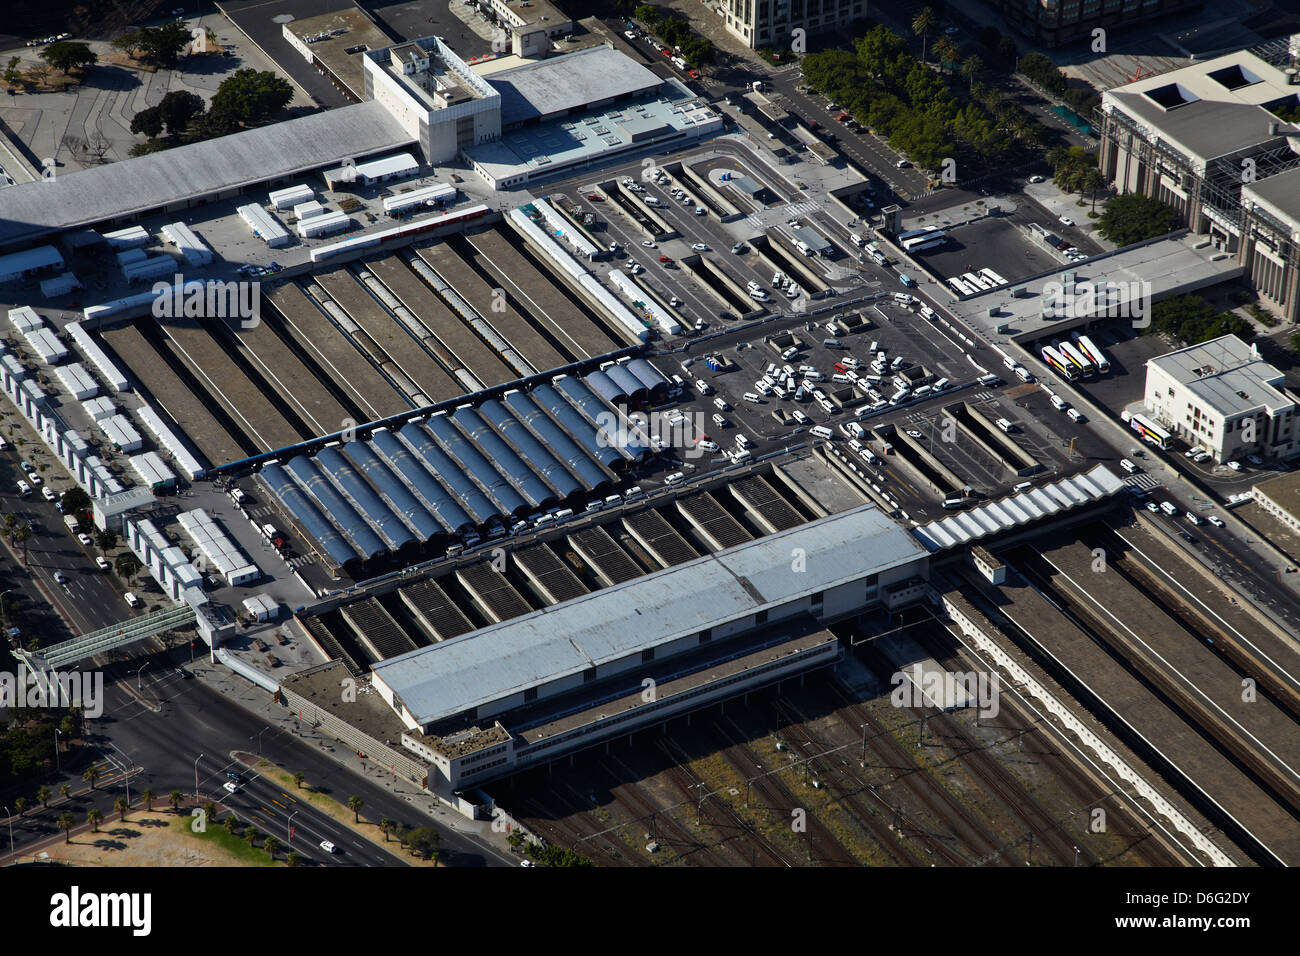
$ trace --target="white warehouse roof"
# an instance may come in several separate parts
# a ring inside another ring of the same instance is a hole
[[[377,663],[373,667],[375,679],[388,686],[421,726],[632,654],[925,557],[927,553],[908,534],[872,504],[853,509],[714,554]],[[792,571],[791,554],[799,548],[807,555],[803,572]]]

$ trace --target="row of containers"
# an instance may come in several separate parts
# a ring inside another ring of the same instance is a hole
[[[629,469],[655,452],[651,438],[628,424],[610,405],[668,395],[669,380],[645,359],[632,359],[581,378],[563,375],[528,392],[509,390],[498,398],[373,429],[364,437],[328,444],[318,452],[263,464],[257,479],[299,533],[314,543],[326,564],[360,578],[364,569],[378,570],[391,558],[407,563],[421,554],[434,555],[479,533],[498,534],[551,508],[583,506],[584,502],[612,491]]]

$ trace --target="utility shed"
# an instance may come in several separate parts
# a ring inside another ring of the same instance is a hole
[[[65,264],[62,256],[54,246],[41,246],[0,257],[0,282],[14,281],[43,272],[49,272],[63,269]]]

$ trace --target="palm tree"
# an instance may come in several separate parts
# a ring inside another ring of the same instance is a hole
[[[239,825],[236,818],[233,814],[229,814],[221,823],[230,835],[237,835],[237,830]]]
[[[286,866],[291,868],[298,867],[301,861],[301,858],[297,852],[292,851],[287,854],[285,861]]]
[[[20,521],[17,515],[13,513],[6,513],[3,520],[3,530],[9,538],[11,545],[14,541],[14,533]]]
[[[273,836],[268,836],[264,843],[264,848],[272,860],[274,860],[276,851],[278,850],[280,844],[277,838]]]
[[[256,841],[260,834],[258,830],[254,827],[250,826],[244,831],[244,837],[251,847],[255,846]]]
[[[172,790],[168,796],[168,800],[173,812],[178,812],[179,806],[183,799],[183,794],[178,790]]]
[[[292,777],[296,789],[300,789],[305,778],[305,774],[300,771],[294,773]]]
[[[118,797],[115,801],[114,808],[120,815],[121,820],[125,821],[127,819],[127,815],[129,808],[129,804],[125,797]]]
[[[933,10],[928,6],[922,8],[914,17],[911,25],[914,35],[921,36],[923,43],[922,63],[926,61],[926,44],[928,35],[935,27],[937,23],[937,18]]]
[[[65,831],[65,843],[70,842],[70,831],[76,823],[73,817],[70,813],[65,812],[58,817],[57,826]]]
[[[70,797],[70,785],[66,783],[60,784],[60,790],[61,794],[65,799]]]
[[[977,55],[972,54],[968,56],[961,62],[960,69],[961,74],[970,81],[970,90],[973,95],[973,88],[976,78],[982,70],[984,66],[982,59]]]
[[[1092,195],[1092,211],[1095,212],[1098,191],[1106,187],[1106,178],[1097,167],[1089,167],[1083,174],[1081,184],[1081,191],[1090,191]]]
[[[960,54],[952,40],[945,36],[940,38],[936,42],[935,49],[936,57],[942,68],[947,69],[944,64],[952,65],[956,62]]]
[[[393,821],[386,817],[381,819],[379,826],[384,835],[385,843],[389,842],[389,834],[394,825]]]
[[[24,813],[28,805],[28,802],[26,798],[21,796],[15,799],[14,804],[20,818]]]
[[[49,799],[51,792],[48,787],[43,786],[38,789],[37,795],[37,799],[41,802],[42,808],[47,808]]]
[[[98,832],[99,825],[103,819],[103,813],[97,808],[92,808],[87,815],[87,821],[91,826],[93,832]]]
[[[28,548],[27,544],[32,536],[32,531],[30,525],[26,523],[20,523],[15,527],[12,535],[12,539],[15,543],[23,545],[23,562],[26,566],[28,558]]]
[[[83,775],[83,780],[89,782],[92,791],[95,787],[95,782],[97,781],[99,774],[98,770],[93,766],[87,768]]]
[[[204,818],[209,821],[215,821],[217,817],[217,807],[215,803],[209,801],[204,803],[203,808],[204,814]]]
[[[151,789],[145,789],[142,795],[146,806],[146,811],[152,811],[152,803],[156,796],[154,791]]]
[[[354,823],[359,823],[359,811],[364,804],[362,799],[358,796],[354,795],[348,798],[347,804],[348,808],[353,810],[354,814]]]

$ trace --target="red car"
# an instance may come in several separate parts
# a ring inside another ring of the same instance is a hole
[[[698,79],[699,75],[697,70],[693,69],[689,69],[687,72],[690,77],[694,79]]]
[[[846,366],[842,363],[837,362],[833,367],[835,372],[839,373],[843,373],[847,371]]]
[[[673,262],[673,259],[669,257],[661,255],[658,259],[659,262],[664,263],[669,263]]]
[[[587,196],[587,199],[591,201],[603,202],[605,198],[597,194],[592,194]]]
[[[661,48],[660,53],[666,58],[671,58],[672,54],[671,50],[667,48]]]
[[[847,121],[851,119],[850,115],[846,113],[840,113],[836,118],[838,122],[843,122]]]
[[[813,130],[820,128],[818,121],[809,121],[809,128]]]

